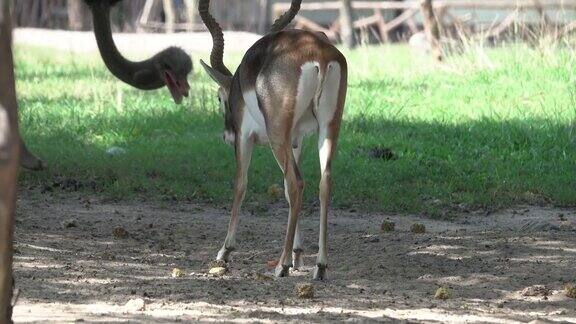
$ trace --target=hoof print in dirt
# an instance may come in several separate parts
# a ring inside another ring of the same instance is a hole
[[[138,312],[143,311],[145,310],[145,306],[146,304],[144,299],[140,298],[135,298],[137,299],[132,299],[127,302],[124,307],[126,311],[131,312]]]
[[[434,298],[442,300],[445,300],[450,299],[452,294],[450,289],[446,287],[441,287],[437,289],[435,293]]]
[[[381,231],[384,232],[391,232],[395,230],[395,223],[393,222],[388,220],[384,220],[381,225]]]
[[[77,223],[76,220],[72,219],[67,219],[62,222],[62,227],[66,229],[67,228],[72,228],[77,227]]]
[[[424,224],[420,223],[415,223],[411,225],[410,231],[415,234],[422,234],[426,232],[426,228]]]
[[[183,277],[185,276],[185,273],[181,269],[176,267],[177,268],[173,268],[171,276],[174,278]]]
[[[273,279],[272,277],[261,273],[256,272],[256,273],[253,274],[253,278],[258,281],[272,281]]]
[[[550,295],[552,291],[550,289],[543,285],[532,285],[534,286],[527,287],[522,290],[520,294],[525,297],[546,297]]]
[[[119,239],[123,239],[128,238],[129,234],[127,230],[120,226],[119,226],[114,229],[113,234],[114,238]]]
[[[296,292],[298,297],[304,299],[310,299],[314,297],[314,287],[312,284],[308,283],[301,283],[296,286]]]
[[[576,286],[572,284],[566,284],[564,291],[566,296],[570,298],[576,298]]]

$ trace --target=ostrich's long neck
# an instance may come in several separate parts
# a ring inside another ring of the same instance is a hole
[[[124,82],[139,89],[147,90],[160,88],[164,86],[165,82],[160,77],[157,72],[153,59],[149,59],[141,62],[135,62],[125,59],[118,50],[113,40],[109,17],[110,11],[110,5],[107,0],[100,3],[91,6],[94,27],[94,31],[99,50],[105,64],[112,74]]]

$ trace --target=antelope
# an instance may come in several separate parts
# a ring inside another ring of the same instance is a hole
[[[304,184],[299,167],[303,136],[318,131],[318,144],[321,173],[319,194],[320,208],[319,250],[313,273],[313,279],[322,280],[326,277],[327,259],[327,236],[328,208],[331,186],[331,164],[336,148],[347,89],[347,65],[345,57],[332,45],[324,34],[299,30],[282,30],[294,18],[300,7],[301,0],[293,0],[289,10],[274,22],[269,33],[257,41],[245,54],[236,71],[233,75],[223,63],[224,43],[222,29],[209,12],[210,0],[200,0],[198,9],[201,19],[211,34],[213,42],[209,66],[202,60],[201,64],[211,78],[219,85],[218,97],[225,121],[224,140],[235,147],[236,173],[230,222],[224,243],[215,260],[227,262],[236,245],[236,232],[239,213],[247,185],[247,174],[254,144],[268,144],[284,176],[285,195],[289,205],[288,223],[282,253],[275,271],[277,277],[288,276],[291,267],[298,271],[303,265],[303,252],[302,237],[298,228],[298,217],[301,207]]]

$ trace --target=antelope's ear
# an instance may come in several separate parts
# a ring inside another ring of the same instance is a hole
[[[228,89],[230,88],[231,81],[231,77],[223,74],[209,66],[202,60],[200,60],[200,63],[211,78],[222,87]]]

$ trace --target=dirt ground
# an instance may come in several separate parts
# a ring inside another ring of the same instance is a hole
[[[218,278],[208,274],[209,266],[223,241],[229,216],[227,210],[192,204],[156,205],[140,202],[118,204],[69,194],[58,197],[44,195],[20,198],[17,219],[15,268],[19,297],[14,316],[15,322],[152,322],[169,323],[179,321],[273,322],[396,321],[419,322],[524,322],[538,319],[576,323],[576,300],[564,296],[564,283],[576,281],[576,211],[541,207],[521,207],[492,214],[478,213],[464,214],[452,221],[431,220],[417,215],[389,215],[338,210],[331,214],[329,225],[329,259],[328,280],[324,282],[311,281],[311,269],[317,249],[318,211],[313,207],[306,208],[300,220],[304,236],[306,268],[286,278],[272,278],[266,262],[279,257],[288,212],[283,204],[273,205],[265,215],[243,212],[240,222],[237,251],[232,254],[229,273]],[[316,291],[313,299],[298,299],[295,287],[301,283],[311,283]],[[451,289],[451,299],[445,300],[434,299],[436,289],[442,286]],[[385,219],[395,222],[396,231],[381,233],[380,224]],[[417,221],[426,225],[426,234],[412,234],[409,227]],[[544,285],[549,289],[535,289],[536,296],[523,296],[523,289],[535,285]],[[127,230],[127,237],[119,238],[113,235],[117,226]],[[183,277],[171,277],[175,266],[183,270]]]

